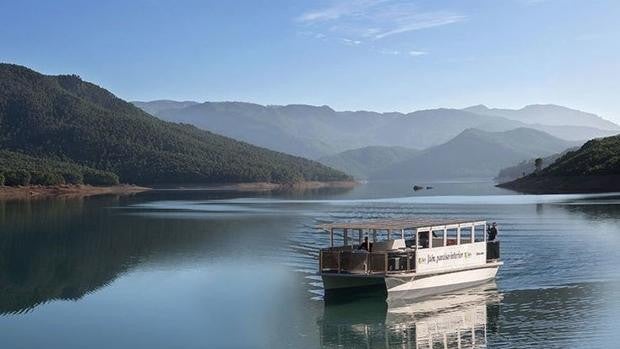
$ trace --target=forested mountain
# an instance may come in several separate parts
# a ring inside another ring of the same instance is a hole
[[[495,132],[524,127],[541,130],[559,138],[584,141],[588,139],[615,134],[617,125],[595,116],[575,120],[576,124],[571,124],[575,119],[568,119],[565,124],[544,124],[546,108],[525,107],[529,117],[522,120],[520,114],[495,115],[487,108],[478,107],[465,110],[451,109],[424,110],[406,114],[398,113],[380,113],[363,111],[351,112],[337,112],[327,106],[291,105],[283,106],[268,106],[238,102],[208,102],[180,108],[178,104],[169,109],[159,109],[154,115],[168,121],[188,123],[204,129],[268,148],[316,159],[348,150],[370,146],[396,146],[419,149],[443,144],[469,128]],[[160,101],[135,103],[146,110],[162,106]],[[601,129],[591,125],[608,126],[610,129]]]
[[[611,137],[591,140],[584,144],[580,149],[566,153],[549,166],[541,171],[511,182],[501,184],[500,186],[525,192],[538,193],[590,192],[615,192],[620,191],[620,135]]]
[[[171,183],[271,182],[323,181],[348,180],[349,176],[313,161],[264,149],[198,129],[192,126],[165,122],[118,98],[106,90],[85,81],[74,75],[46,76],[21,66],[0,63],[0,148],[36,156],[68,161],[117,174],[122,182],[142,184]]]
[[[370,146],[366,147],[350,150],[330,156],[320,158],[319,162],[347,173],[358,179],[366,179],[372,177],[376,172],[381,171],[394,164],[400,162],[410,159],[420,151],[418,150],[402,147]]]
[[[504,167],[530,158],[550,155],[559,152],[577,144],[560,139],[540,131],[524,128],[519,128],[513,130],[501,132],[488,132],[469,128],[453,139],[441,145],[424,150],[408,160],[394,164],[383,171],[378,172],[373,175],[373,179],[443,179],[466,178],[492,178]]]

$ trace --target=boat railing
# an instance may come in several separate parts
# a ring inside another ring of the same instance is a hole
[[[360,274],[380,274],[410,272],[415,271],[415,251],[411,250],[396,251],[374,252],[361,251],[357,250],[333,249],[327,249],[320,250],[319,263],[319,268],[321,273],[337,273]]]

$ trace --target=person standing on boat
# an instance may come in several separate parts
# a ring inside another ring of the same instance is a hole
[[[358,248],[358,250],[363,250],[370,251],[370,245],[368,241],[368,236],[364,237],[364,241]]]
[[[491,226],[489,227],[487,231],[488,235],[488,241],[494,241],[498,233],[496,225],[497,225],[496,222],[493,222]]]

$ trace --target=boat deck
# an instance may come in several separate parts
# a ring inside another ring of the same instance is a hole
[[[416,249],[412,248],[408,248],[391,251],[375,252],[368,252],[364,250],[358,250],[356,246],[343,246],[341,247],[333,247],[322,249],[319,255],[319,272],[324,273],[357,274],[362,275],[381,275],[405,273],[416,273]],[[488,241],[486,251],[486,263],[494,263],[498,261],[500,257],[500,241]]]
[[[369,275],[383,275],[434,271],[442,269],[451,269],[463,266],[484,266],[486,262],[499,260],[499,241],[487,241],[486,230],[487,226],[486,221],[454,218],[444,219],[405,217],[406,218],[361,220],[320,224],[319,228],[330,233],[331,247],[320,249],[319,268],[321,273]],[[339,235],[342,239],[342,246],[334,246],[335,239]],[[368,242],[368,247],[362,241],[364,237]]]

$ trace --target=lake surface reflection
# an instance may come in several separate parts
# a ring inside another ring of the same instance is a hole
[[[362,299],[348,300],[334,303],[330,300],[325,308],[320,322],[322,346],[347,347],[353,343],[362,347],[400,347],[433,348],[439,347],[472,348],[485,347],[487,342],[487,330],[496,328],[498,319],[501,298],[496,285],[493,283],[469,289],[416,300],[404,298],[394,299],[390,298],[387,302],[381,297],[366,297]]]
[[[220,192],[211,190],[159,191],[127,197],[0,202],[0,337],[5,348],[60,348],[149,347],[218,348],[415,347],[419,348],[470,347],[604,347],[612,345],[620,326],[620,195],[559,195],[539,196],[519,195],[482,183],[433,183],[434,190],[413,192],[407,183],[372,183],[347,191],[320,190],[312,192],[261,194]],[[328,236],[314,228],[317,223],[339,219],[407,216],[485,218],[499,223],[504,266],[493,284],[422,300],[386,300],[373,294],[325,303],[322,298],[322,286],[317,273],[317,248],[328,244]]]

